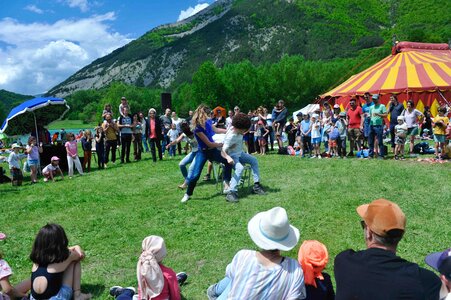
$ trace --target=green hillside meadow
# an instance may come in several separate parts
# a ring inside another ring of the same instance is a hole
[[[31,263],[28,258],[34,237],[40,227],[49,222],[58,222],[65,228],[71,244],[80,244],[86,252],[86,258],[83,262],[82,290],[93,293],[95,299],[108,299],[108,288],[113,285],[136,286],[136,264],[143,238],[149,235],[160,235],[165,238],[169,254],[163,263],[177,271],[186,271],[190,277],[181,289],[184,299],[206,299],[205,292],[208,286],[223,278],[226,266],[239,249],[256,249],[247,233],[247,222],[256,213],[281,205],[287,210],[291,223],[300,229],[302,239],[317,239],[326,244],[330,254],[330,262],[326,270],[333,275],[333,259],[341,251],[348,248],[365,249],[364,241],[355,207],[383,196],[398,203],[407,216],[407,232],[400,244],[398,254],[425,267],[423,260],[426,254],[449,247],[449,240],[451,208],[449,198],[451,192],[449,163],[441,164],[420,163],[413,160],[402,161],[386,160],[317,160],[271,154],[259,159],[263,183],[268,193],[264,196],[253,195],[245,188],[240,190],[240,203],[228,204],[212,183],[200,182],[192,199],[186,205],[179,203],[184,193],[176,188],[182,181],[178,166],[179,157],[153,164],[147,153],[142,161],[124,165],[111,166],[107,169],[53,183],[30,185],[28,180],[23,187],[13,188],[7,184],[0,185],[0,230],[8,235],[7,241],[0,243],[0,249],[15,272],[11,280],[15,283],[30,275]],[[293,258],[297,257],[298,247],[285,254]]]

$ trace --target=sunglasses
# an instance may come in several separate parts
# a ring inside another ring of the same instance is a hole
[[[364,220],[361,220],[360,222],[362,229],[365,229],[366,225]]]

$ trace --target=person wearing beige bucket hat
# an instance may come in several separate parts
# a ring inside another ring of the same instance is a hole
[[[367,249],[362,251],[346,250],[338,254],[335,259],[334,266],[336,285],[336,299],[364,299],[368,300],[385,299],[438,299],[441,285],[439,278],[432,272],[406,260],[396,256],[397,247],[405,232],[406,220],[405,214],[397,204],[385,199],[377,199],[368,204],[361,205],[355,210],[362,219],[361,223]]]
[[[240,250],[234,257],[231,263],[226,267],[226,277],[216,284],[210,286],[207,291],[208,299],[249,299],[304,299],[306,295],[302,268],[296,260],[287,257],[281,256],[280,251],[288,251],[294,248],[299,240],[299,230],[290,224],[285,209],[281,207],[275,207],[270,210],[258,213],[248,222],[248,232],[252,240],[260,249],[259,251],[247,250]]]

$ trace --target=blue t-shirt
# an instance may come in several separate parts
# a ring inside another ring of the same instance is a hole
[[[310,122],[309,120],[305,121],[307,120],[302,120],[301,123],[301,128],[304,133],[308,131],[310,127]],[[311,136],[311,132],[310,131],[307,135],[307,136]]]
[[[208,138],[210,142],[214,142],[213,138],[214,132],[212,126],[212,121],[213,120],[209,119],[205,122],[205,128],[201,126],[197,125],[194,131],[195,135],[195,137],[198,142],[199,149],[204,150],[208,148],[206,144],[198,137],[197,133],[203,133]]]

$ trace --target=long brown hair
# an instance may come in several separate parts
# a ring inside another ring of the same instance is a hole
[[[205,127],[205,122],[207,121],[208,117],[208,112],[207,112],[209,109],[206,105],[202,104],[200,105],[199,105],[197,109],[194,111],[191,123],[192,128],[196,128],[198,126]]]

